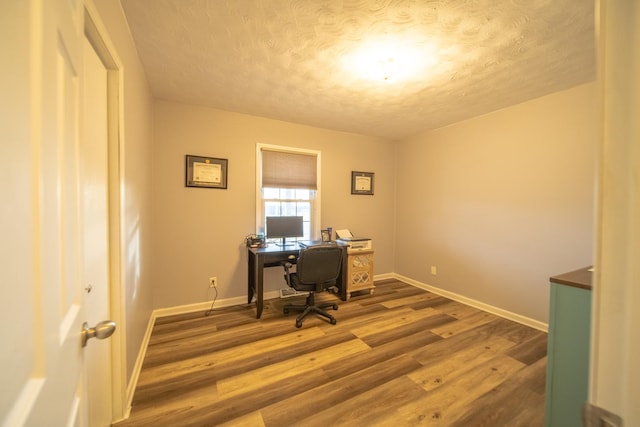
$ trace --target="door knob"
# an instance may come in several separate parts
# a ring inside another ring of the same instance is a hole
[[[94,327],[90,328],[87,322],[84,322],[82,331],[81,332],[81,343],[82,347],[86,347],[87,341],[91,338],[104,339],[110,337],[116,329],[116,323],[112,321],[108,320],[100,322]]]

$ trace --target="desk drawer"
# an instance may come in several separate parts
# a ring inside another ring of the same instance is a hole
[[[276,253],[267,253],[263,255],[264,261],[264,266],[275,266],[280,265],[281,262],[286,261],[290,262],[295,264],[298,256],[299,252],[298,250],[290,250],[292,251],[287,251]]]

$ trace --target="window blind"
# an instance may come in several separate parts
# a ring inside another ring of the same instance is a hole
[[[290,152],[262,149],[262,187],[281,188],[300,188],[317,190],[317,156],[313,154],[294,153]]]

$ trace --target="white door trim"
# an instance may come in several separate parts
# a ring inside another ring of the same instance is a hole
[[[123,121],[123,93],[121,71],[123,67],[115,48],[101,19],[91,1],[85,1],[85,35],[106,67],[108,74],[108,104],[109,194],[109,251],[111,316],[118,326],[118,332],[112,338],[112,392],[113,422],[125,418],[128,414],[132,397],[127,395],[126,360],[126,320],[123,291],[122,248],[123,237],[122,222],[122,203],[121,184],[124,180],[123,171]]]

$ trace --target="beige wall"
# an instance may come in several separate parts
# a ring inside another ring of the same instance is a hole
[[[121,218],[122,238],[121,258],[122,266],[122,307],[126,320],[126,362],[127,382],[130,378],[147,328],[152,309],[152,296],[153,288],[150,276],[150,250],[153,240],[151,232],[151,189],[152,133],[153,103],[149,88],[119,2],[107,0],[94,0],[94,4],[106,28],[121,63],[122,95],[121,105],[123,125],[120,144],[121,168],[120,187],[122,194]]]
[[[596,89],[593,83],[554,94],[414,137],[397,146],[397,249],[395,253],[395,273],[544,323],[548,320],[548,277],[592,264],[594,216],[594,191],[595,149],[597,141]],[[437,266],[437,275],[430,275],[430,266]]]
[[[153,274],[155,309],[210,301],[212,296],[206,285],[209,276],[219,277],[219,299],[246,296],[246,256],[242,238],[255,231],[255,146],[257,142],[322,150],[323,169],[322,226],[344,227],[373,238],[376,251],[375,274],[394,273],[546,324],[548,316],[548,277],[592,264],[596,98],[595,84],[587,84],[411,138],[399,143],[211,109],[163,101],[156,102],[153,185],[154,233]],[[229,158],[229,186],[227,190],[185,188],[184,183],[184,154]],[[376,171],[376,195],[372,197],[349,195],[350,170]],[[280,269],[270,269],[266,275],[266,292],[277,290],[282,284]],[[430,275],[431,266],[437,266],[437,276]]]
[[[210,301],[213,295],[208,288],[208,277],[218,276],[219,299],[246,297],[247,274],[245,236],[255,232],[255,179],[256,143],[262,143],[320,150],[322,159],[322,210],[321,227],[350,228],[356,234],[372,237],[376,250],[375,274],[393,272],[394,175],[394,145],[383,140],[195,106],[157,100],[155,107],[155,127],[153,165],[153,262],[152,269],[154,308],[162,308]],[[185,154],[228,158],[228,189],[185,188]],[[350,195],[350,176],[352,169],[375,172],[375,196]],[[265,292],[275,291],[284,285],[281,268],[270,268],[265,275]]]

